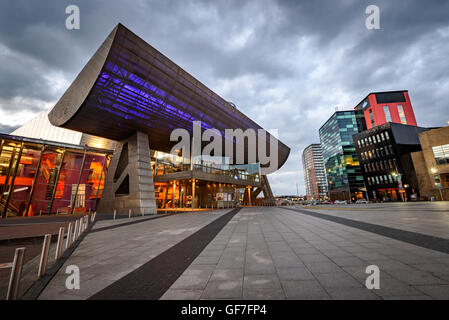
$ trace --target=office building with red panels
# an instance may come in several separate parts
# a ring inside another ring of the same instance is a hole
[[[417,126],[417,124],[410,98],[407,90],[403,90],[399,91],[377,92],[368,94],[355,108],[354,110],[363,111],[367,128],[370,129],[389,122],[413,126]]]

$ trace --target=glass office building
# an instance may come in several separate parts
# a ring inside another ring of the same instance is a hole
[[[329,198],[333,201],[338,200],[343,200],[354,201],[366,198],[366,190],[363,177],[352,136],[357,133],[366,130],[363,113],[358,111],[338,111],[333,114],[319,130],[323,158],[328,185]]]

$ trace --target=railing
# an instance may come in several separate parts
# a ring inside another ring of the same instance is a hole
[[[260,183],[260,177],[258,173],[250,174],[244,170],[236,168],[229,169],[225,169],[210,165],[202,164],[193,164],[193,171],[198,171],[210,174],[215,174],[229,177],[236,180],[242,180],[256,183]],[[159,162],[158,164],[163,166],[162,171],[160,167],[154,170],[156,176],[172,173],[190,171],[191,167],[190,164],[175,164],[161,163]]]
[[[233,179],[239,180],[243,180],[253,182],[258,182],[260,181],[259,176],[259,174],[249,174],[243,170],[240,170],[236,168],[232,169],[227,169],[229,170],[214,167],[214,166],[203,165],[199,164],[194,164],[193,166],[193,170],[195,171],[199,171],[211,174],[216,174],[229,177]]]

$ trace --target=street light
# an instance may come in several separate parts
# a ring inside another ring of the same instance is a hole
[[[435,185],[438,189],[440,194],[441,201],[443,201],[443,197],[441,189],[442,185],[441,184],[441,180],[437,169],[435,168],[431,168],[431,171],[434,175]]]
[[[398,170],[395,161],[393,161],[393,162],[395,166],[396,172],[392,172],[392,175],[398,183],[398,186],[399,192],[401,196],[402,201],[405,202],[404,196],[402,190],[403,192],[402,179],[401,181],[402,174],[398,172]]]

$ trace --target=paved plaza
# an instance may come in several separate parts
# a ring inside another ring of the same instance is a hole
[[[395,203],[390,204],[346,206],[278,207],[257,207],[171,215],[127,219],[98,221],[42,293],[38,299],[114,299],[114,292],[122,292],[120,298],[161,299],[449,299],[449,203]],[[78,265],[81,273],[80,290],[68,290],[65,285],[67,275],[65,271],[67,265]],[[368,276],[365,272],[367,265],[377,265],[380,270],[380,289],[368,290],[364,283]],[[439,243],[437,248],[429,249],[428,239]],[[348,221],[364,222],[359,229],[357,224],[348,225]],[[332,222],[331,217],[346,218]],[[155,282],[159,289],[155,293]],[[193,251],[185,250],[193,247]]]

